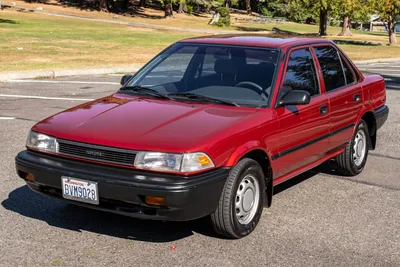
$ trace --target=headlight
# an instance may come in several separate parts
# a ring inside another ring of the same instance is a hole
[[[195,153],[178,154],[157,152],[138,152],[135,158],[134,167],[141,169],[145,169],[161,171],[188,172],[193,172],[210,168],[214,167],[212,160],[204,153],[199,152]]]
[[[47,152],[51,152],[56,153],[57,151],[57,143],[56,138],[48,136],[44,134],[39,133],[32,131],[30,131],[30,132],[27,139],[27,147]]]

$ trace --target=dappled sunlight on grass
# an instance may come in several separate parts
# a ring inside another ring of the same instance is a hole
[[[11,10],[2,11],[2,19],[16,20],[18,24],[5,24],[0,27],[0,51],[1,72],[30,70],[83,68],[104,67],[138,64],[143,64],[161,50],[172,43],[181,39],[193,36],[193,34],[176,33],[169,31],[150,30],[145,31],[141,29],[135,32],[131,27],[115,25],[47,16],[31,13],[18,12]]]

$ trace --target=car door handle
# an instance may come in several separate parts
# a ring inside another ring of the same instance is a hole
[[[361,99],[359,94],[355,94],[353,97],[353,98],[356,103],[360,101]]]
[[[323,115],[328,113],[328,109],[327,105],[324,105],[320,107],[320,114]]]

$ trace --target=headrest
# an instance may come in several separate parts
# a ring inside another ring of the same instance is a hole
[[[275,68],[275,64],[272,62],[267,61],[259,63],[259,66],[265,69],[270,69],[274,70]]]
[[[215,61],[214,69],[216,73],[231,74],[237,74],[238,70],[238,66],[231,61],[233,60],[227,59],[219,59]]]

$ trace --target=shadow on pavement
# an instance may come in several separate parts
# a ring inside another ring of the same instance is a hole
[[[46,222],[49,225],[74,231],[87,231],[110,236],[134,240],[152,242],[168,242],[178,240],[190,236],[195,232],[212,237],[216,237],[212,229],[211,223],[206,218],[188,222],[168,222],[145,220],[141,220],[119,215],[85,208],[68,204],[58,200],[32,192],[27,185],[16,189],[9,194],[8,198],[1,203],[5,209],[21,214],[23,216]]]
[[[274,195],[278,194],[298,184],[311,178],[316,175],[321,174],[338,175],[337,172],[337,166],[334,160],[330,160],[318,166],[313,169],[290,179],[282,183],[275,186],[274,189]]]
[[[149,242],[169,242],[188,237],[196,233],[210,237],[223,238],[214,232],[209,217],[187,222],[169,222],[145,220],[141,220],[115,214],[90,209],[65,203],[59,200],[44,196],[31,191],[27,185],[25,185],[10,192],[8,198],[1,203],[4,208],[17,213],[23,216],[46,222],[48,225],[75,231],[87,231],[105,235],[127,239]],[[328,162],[312,170],[291,179],[279,185],[274,188],[274,194],[278,194],[320,173],[324,173],[335,174],[335,167],[334,162]]]

